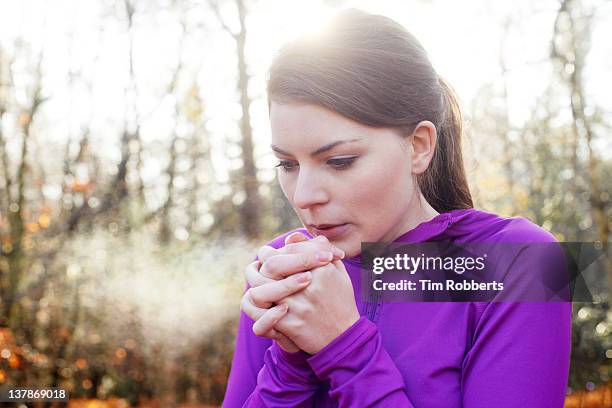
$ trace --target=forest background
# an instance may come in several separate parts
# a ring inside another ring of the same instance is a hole
[[[609,242],[612,216],[612,97],[610,91],[612,59],[612,2],[601,0],[520,0],[509,2],[430,0],[424,1],[138,0],[52,1],[0,1],[0,386],[56,386],[68,389],[75,398],[144,406],[217,405],[222,402],[231,360],[240,299],[244,286],[243,270],[259,246],[277,234],[300,225],[277,185],[270,139],[265,90],[266,70],[280,44],[314,29],[340,8],[354,7],[389,16],[404,24],[423,44],[438,72],[456,87],[465,113],[467,172],[477,208],[507,216],[524,216],[553,233],[560,241]],[[565,406],[612,406],[612,314],[609,293],[590,303],[574,303],[572,362]],[[612,282],[610,263],[603,279]]]

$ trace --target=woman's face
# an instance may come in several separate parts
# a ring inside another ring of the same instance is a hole
[[[361,242],[391,241],[414,226],[414,206],[418,207],[420,193],[415,189],[413,167],[414,148],[410,138],[403,138],[393,129],[370,127],[346,118],[335,112],[317,105],[294,103],[280,104],[272,102],[270,112],[272,135],[272,148],[279,161],[279,180],[283,191],[303,224],[313,236],[326,235],[331,243],[344,250],[348,258],[361,253]]]

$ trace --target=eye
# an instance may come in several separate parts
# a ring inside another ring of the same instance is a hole
[[[278,167],[280,168],[285,172],[290,172],[294,170],[294,169],[298,167],[298,164],[295,162],[287,160],[282,160],[274,167]]]
[[[326,163],[331,166],[335,169],[338,170],[342,170],[346,169],[352,165],[353,163],[357,158],[357,156],[351,156],[347,157],[342,157],[330,159]]]

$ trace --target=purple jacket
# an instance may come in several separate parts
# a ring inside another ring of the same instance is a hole
[[[252,331],[253,320],[241,313],[232,368],[223,407],[427,407],[454,408],[526,407],[541,408],[562,407],[568,375],[571,343],[571,302],[544,303],[456,302],[371,303],[361,301],[359,256],[342,260],[352,280],[361,319],[341,335],[312,357],[304,352],[287,353],[270,340],[255,336]],[[396,241],[408,243],[443,240],[458,242],[556,242],[555,237],[522,217],[505,218],[473,208],[443,213],[400,236]],[[274,247],[282,247],[285,234],[268,243]],[[533,271],[537,271],[538,265],[524,265]]]

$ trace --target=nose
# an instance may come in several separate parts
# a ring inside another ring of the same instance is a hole
[[[329,194],[322,178],[313,172],[301,167],[295,186],[293,197],[294,205],[301,209],[307,209],[313,206],[323,204],[329,201]]]

